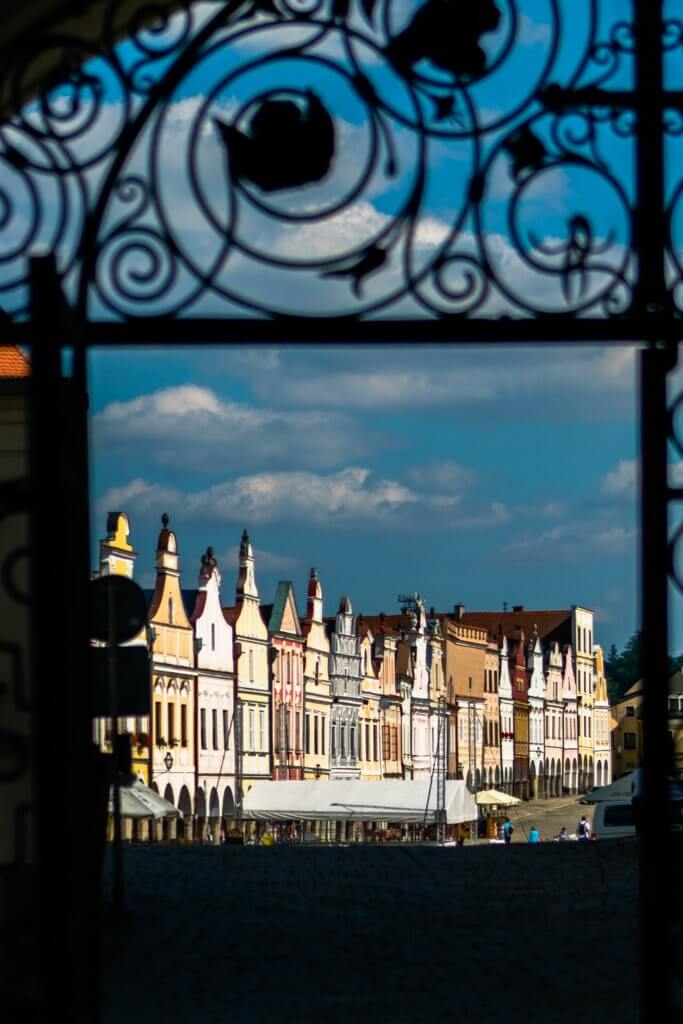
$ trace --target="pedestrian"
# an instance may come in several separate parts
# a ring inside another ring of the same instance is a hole
[[[207,826],[206,835],[206,842],[208,843],[212,843],[213,841],[213,836],[211,828],[211,826]]]
[[[540,833],[536,826],[532,826],[529,831],[528,842],[531,843],[540,843]]]
[[[582,816],[577,826],[576,832],[579,841],[588,841],[590,837],[590,826],[584,815]]]
[[[512,835],[514,828],[508,817],[506,817],[503,826],[503,837],[506,844],[510,844],[512,839]]]
[[[567,831],[566,827],[563,826],[557,838],[560,841],[569,841],[569,835]]]

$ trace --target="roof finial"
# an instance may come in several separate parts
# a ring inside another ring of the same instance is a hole
[[[310,579],[313,580],[318,580],[317,568],[313,567],[310,570]]]
[[[167,530],[169,522],[169,517],[167,513],[165,512],[161,515],[161,520],[163,528]]]

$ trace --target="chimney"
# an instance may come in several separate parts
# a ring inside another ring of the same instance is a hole
[[[507,602],[503,602],[503,612],[507,612],[508,608],[508,604]]]
[[[465,608],[465,604],[461,602],[454,605],[454,612],[456,619],[461,620],[463,616]]]
[[[513,613],[520,613],[524,611],[524,606],[522,605],[513,605]]]

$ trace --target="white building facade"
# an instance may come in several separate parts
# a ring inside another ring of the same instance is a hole
[[[545,748],[544,725],[545,680],[542,647],[538,633],[534,631],[527,648],[527,669],[529,676],[528,698],[529,706],[529,774],[531,798],[541,797],[545,789]]]
[[[501,784],[504,792],[512,794],[514,761],[514,705],[509,667],[508,639],[503,635],[501,639],[499,687],[498,691],[500,712],[501,762]]]
[[[330,633],[330,655],[329,672],[332,703],[330,710],[330,779],[360,779],[359,752],[359,720],[362,703],[362,676],[360,642],[356,627],[356,618],[353,613],[351,601],[348,597],[342,597],[333,627]]]
[[[214,841],[219,842],[220,831],[235,815],[235,684],[233,650],[233,632],[223,613],[220,595],[221,577],[213,551],[210,547],[201,559],[195,608],[190,618],[194,628],[197,676],[197,749],[198,801],[208,821]]]

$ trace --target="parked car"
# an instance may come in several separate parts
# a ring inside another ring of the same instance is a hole
[[[619,800],[607,801],[596,804],[592,822],[592,836],[596,839],[635,837],[636,833],[634,813],[632,804],[630,800]]]
[[[597,839],[635,837],[636,833],[634,813],[632,804],[630,800],[611,800],[597,803],[593,814],[592,829],[593,838]],[[683,834],[683,796],[679,787],[672,786],[670,792],[669,810],[670,814],[670,826],[672,831],[679,834]]]

